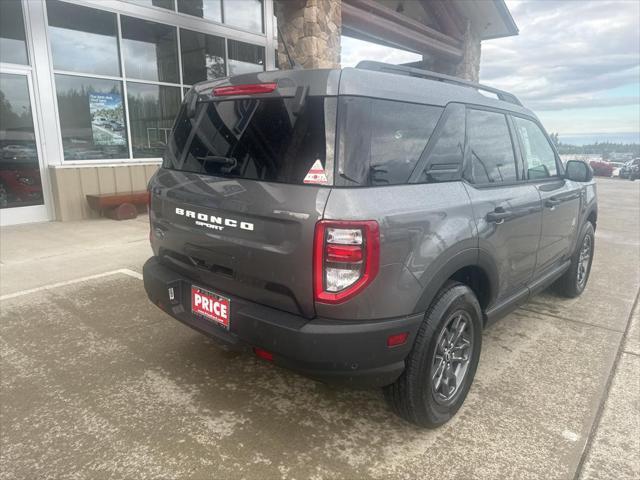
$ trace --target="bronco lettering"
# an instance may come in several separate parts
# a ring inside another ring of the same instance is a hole
[[[221,230],[226,226],[234,228],[239,228],[243,230],[252,231],[254,230],[254,223],[243,221],[239,221],[235,219],[224,218],[219,216],[209,215],[201,212],[197,212],[177,207],[175,209],[176,215],[183,216],[189,218],[197,219],[196,224],[200,226]]]

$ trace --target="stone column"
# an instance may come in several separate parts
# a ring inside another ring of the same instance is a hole
[[[462,49],[463,51],[463,56],[461,60],[458,64],[455,70],[455,75],[464,79],[475,82],[479,82],[479,74],[481,55],[481,40],[478,34],[473,29],[470,22],[467,20]]]
[[[341,10],[341,0],[275,0],[274,5],[278,27],[282,35],[278,35],[278,61],[280,69],[289,69],[290,65],[283,42],[283,38],[287,45],[292,58],[305,68],[340,68]]]

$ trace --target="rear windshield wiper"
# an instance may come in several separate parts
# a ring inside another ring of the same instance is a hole
[[[238,162],[236,158],[232,157],[221,156],[213,155],[208,156],[196,157],[197,160],[202,162],[203,170],[207,163],[213,163],[221,165],[220,171],[223,173],[229,173],[237,166]]]

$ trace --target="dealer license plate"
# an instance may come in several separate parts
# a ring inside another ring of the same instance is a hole
[[[192,284],[191,290],[192,314],[203,317],[220,325],[229,330],[230,320],[230,299]]]

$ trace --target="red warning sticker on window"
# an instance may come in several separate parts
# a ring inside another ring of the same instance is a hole
[[[315,184],[325,185],[329,182],[325,173],[324,168],[320,160],[321,159],[317,159],[305,177],[302,183],[309,184]]]

